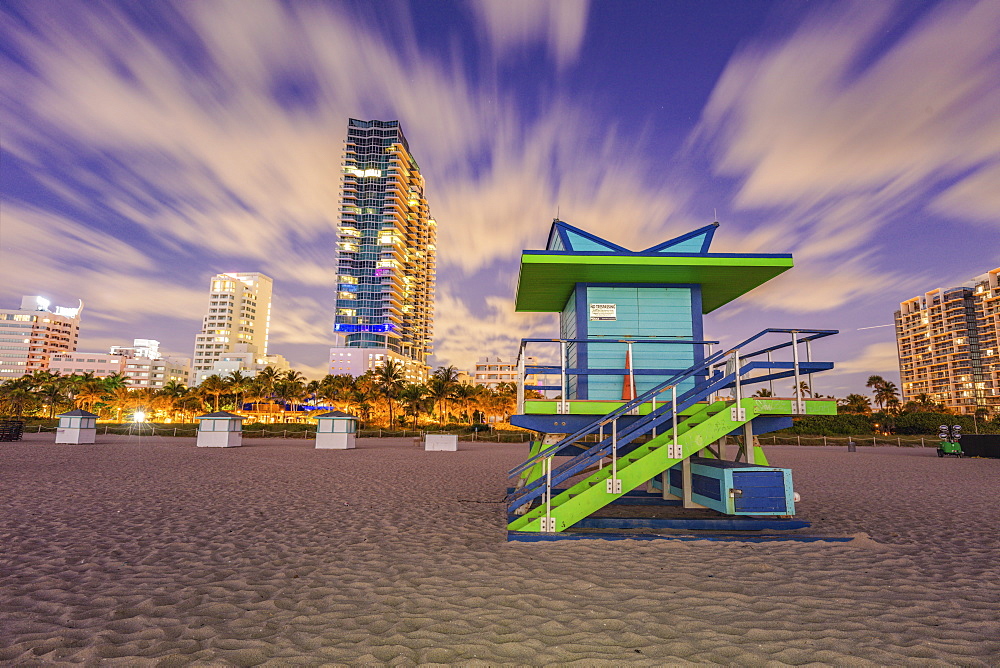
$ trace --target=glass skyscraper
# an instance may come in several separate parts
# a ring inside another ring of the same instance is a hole
[[[427,360],[432,344],[436,255],[436,223],[431,217],[424,193],[425,183],[398,121],[386,121],[349,119],[343,162],[337,261],[338,278],[334,332],[344,338],[343,348],[384,349],[382,353],[371,352],[373,362],[392,357],[404,363],[412,380],[423,379],[427,372]]]

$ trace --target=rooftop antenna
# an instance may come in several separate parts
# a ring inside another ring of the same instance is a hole
[[[718,221],[717,210],[716,208],[713,208],[713,220],[717,222]]]

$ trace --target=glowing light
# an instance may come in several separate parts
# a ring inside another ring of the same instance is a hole
[[[138,423],[144,423],[146,420],[146,416],[145,412],[141,411],[135,411],[133,418],[133,422]]]

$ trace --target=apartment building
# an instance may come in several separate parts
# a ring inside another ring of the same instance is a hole
[[[473,380],[474,385],[481,385],[495,389],[501,383],[516,383],[518,379],[518,368],[515,360],[504,361],[501,357],[488,357],[482,357],[476,365]],[[526,357],[526,365],[534,365],[539,363],[535,357]],[[528,378],[525,385],[531,385],[536,382]]]
[[[895,313],[896,336],[901,378],[901,394],[904,402],[923,394],[957,413],[971,414],[980,409],[993,413],[1000,411],[1000,288],[997,268],[976,277],[963,286],[935,289],[900,303],[900,310]]]
[[[371,349],[359,358],[367,362],[368,354],[402,359],[411,381],[422,382],[428,375],[427,359],[432,349],[436,255],[436,225],[424,195],[425,182],[398,121],[388,121],[349,119],[341,179],[337,255],[337,290],[333,332],[343,339],[343,345],[331,349],[331,360],[358,360],[356,349]]]
[[[78,344],[82,303],[77,307],[52,307],[49,300],[39,296],[23,296],[19,309],[0,309],[0,380],[17,377],[48,369],[52,354],[76,350]]]
[[[222,358],[244,349],[263,358],[267,355],[273,280],[260,272],[218,273],[210,279],[209,299],[201,330],[196,338],[189,384],[193,386],[200,384],[204,378],[215,373],[214,364]]]

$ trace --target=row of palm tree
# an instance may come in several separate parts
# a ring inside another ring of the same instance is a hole
[[[208,376],[196,388],[171,380],[159,389],[129,388],[124,376],[118,374],[98,379],[91,373],[64,375],[43,370],[0,384],[0,413],[19,417],[29,415],[53,417],[64,410],[80,408],[120,421],[140,410],[151,418],[188,420],[205,411],[226,409],[240,412],[290,415],[293,407],[310,408],[332,407],[358,415],[364,422],[396,427],[404,420],[415,427],[423,420],[435,419],[439,424],[506,421],[515,408],[515,386],[505,382],[495,389],[459,383],[457,370],[452,366],[438,368],[424,384],[407,382],[403,365],[391,359],[376,369],[356,378],[349,375],[329,375],[320,380],[308,381],[297,371],[280,372],[269,366],[253,377],[236,370],[224,377],[217,375]]]
[[[929,394],[917,394],[913,400],[901,403],[897,386],[878,375],[871,375],[865,385],[873,390],[873,394],[871,398],[863,394],[851,393],[839,400],[835,397],[814,393],[806,381],[800,381],[800,391],[802,397],[836,399],[840,412],[855,414],[870,414],[877,411],[891,414],[925,412],[950,412],[943,404],[935,402]],[[759,389],[753,396],[767,397],[774,396],[770,389]]]

